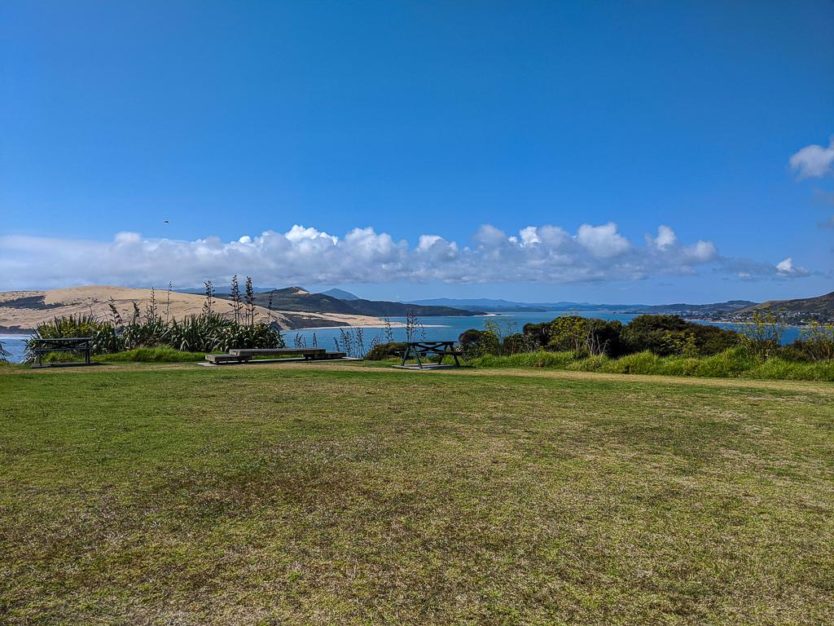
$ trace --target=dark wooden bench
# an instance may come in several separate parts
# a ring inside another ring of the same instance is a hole
[[[322,360],[341,359],[347,355],[343,352],[328,352],[323,348],[263,348],[259,349],[230,349],[226,354],[207,354],[205,357],[207,361],[218,365],[223,364],[248,363],[255,357],[290,357],[294,356],[301,357],[305,360]]]
[[[329,352],[325,351],[324,353],[320,354],[313,355],[309,357],[304,357],[308,360],[328,360],[341,359],[346,357],[348,355],[344,352]]]
[[[215,364],[234,363],[243,363],[248,362],[250,358],[237,355],[227,354],[206,354],[205,359],[210,362]]]
[[[82,354],[84,358],[84,365],[91,365],[92,337],[65,337],[63,338],[35,338],[30,340],[29,349],[35,358],[35,362],[32,367],[43,367],[43,357],[48,354],[58,352],[62,352]]]
[[[229,349],[228,354],[244,357],[267,356],[302,356],[306,358],[312,358],[315,356],[327,354],[325,348],[276,348],[272,349],[266,348],[261,349]]]

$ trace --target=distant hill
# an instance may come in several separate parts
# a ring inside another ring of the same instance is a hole
[[[750,307],[758,305],[754,302],[745,300],[734,300],[725,302],[706,304],[691,304],[681,303],[662,305],[653,305],[636,307],[634,311],[643,314],[672,314],[691,318],[695,317],[707,319],[718,319]]]
[[[134,303],[143,313],[151,302],[152,293],[151,289],[136,289],[108,286],[86,286],[45,291],[30,291],[0,292],[0,330],[15,332],[31,331],[39,324],[59,316],[78,315],[91,315],[102,320],[109,320],[112,316],[110,305],[114,306],[123,320],[129,320],[133,314]],[[320,313],[301,309],[283,310],[276,306],[270,311],[260,305],[255,311],[257,320],[276,324],[284,329],[314,327],[380,324],[380,320],[375,316],[357,315],[351,311],[343,313],[336,311]],[[179,319],[191,315],[198,315],[202,312],[205,299],[202,295],[163,290],[153,292],[158,315]],[[218,297],[214,307],[216,313],[227,316],[233,314],[228,302]]]
[[[480,310],[490,312],[533,312],[556,311],[576,311],[609,310],[616,311],[641,305],[613,305],[569,302],[531,303],[510,301],[502,299],[458,299],[440,298],[439,299],[417,300],[410,303],[421,305],[450,306],[470,310]]]
[[[780,317],[781,320],[790,323],[805,323],[813,321],[828,323],[834,322],[834,291],[820,296],[800,299],[782,300],[769,301],[740,309],[734,314],[738,318],[743,319],[751,317],[756,312],[771,312]]]
[[[450,306],[470,310],[480,310],[490,312],[534,312],[557,311],[565,312],[570,311],[598,311],[621,312],[640,310],[647,305],[621,304],[617,305],[570,302],[566,301],[552,302],[537,302],[533,303],[509,301],[502,299],[460,299],[441,298],[411,301],[413,304],[424,305]]]
[[[435,299],[429,299],[410,301],[409,304],[420,306],[433,306],[450,307],[472,311],[503,312],[536,312],[545,311],[550,309],[531,304],[514,302],[501,299],[488,299],[484,298],[476,299],[461,299],[437,298]]]
[[[689,317],[717,318],[757,304],[751,301],[739,300],[708,304],[689,304],[681,303],[658,305],[628,304],[600,304],[563,301],[546,303],[531,303],[517,302],[500,299],[457,299],[441,298],[435,299],[414,301],[414,304],[451,306],[471,310],[478,309],[490,312],[538,312],[551,311],[568,312],[573,311],[578,312],[601,311],[615,313],[646,314],[672,314]]]
[[[351,301],[360,300],[360,298],[354,294],[344,290],[336,288],[334,288],[320,293],[323,295],[326,295],[340,300],[344,300]]]
[[[343,314],[382,317],[403,317],[410,313],[422,317],[447,316],[469,316],[481,313],[481,311],[476,311],[444,306],[428,306],[386,301],[374,301],[357,298],[350,300],[340,299],[324,293],[312,293],[300,287],[281,288],[255,294],[255,303],[268,308],[271,302],[272,309],[284,311],[313,312],[320,314]],[[225,294],[218,297],[229,297]]]

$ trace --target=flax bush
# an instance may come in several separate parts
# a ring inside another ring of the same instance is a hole
[[[135,315],[128,324],[117,326],[111,321],[99,321],[90,316],[76,316],[60,317],[39,325],[27,346],[29,354],[36,338],[92,337],[92,350],[94,354],[107,354],[144,348],[166,347],[183,352],[201,353],[239,348],[271,348],[284,347],[283,337],[277,327],[262,323],[242,324],[213,313],[207,312],[197,316],[191,316],[178,320],[166,321],[157,316],[145,316]]]

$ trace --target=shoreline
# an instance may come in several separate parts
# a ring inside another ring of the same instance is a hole
[[[742,326],[743,325],[754,325],[755,323],[751,321],[712,320],[699,318],[682,317],[683,320],[705,324],[730,324]],[[780,327],[797,328],[801,328],[811,325],[807,323],[782,323],[777,321],[775,324]]]
[[[281,333],[292,332],[296,332],[322,330],[355,329],[382,329],[386,328],[386,324],[382,323],[380,324],[367,324],[351,325],[329,326],[306,327],[290,329],[281,329]],[[419,324],[423,328],[448,328],[451,326],[440,324]],[[406,324],[399,322],[392,322],[388,325],[391,328],[406,328]]]

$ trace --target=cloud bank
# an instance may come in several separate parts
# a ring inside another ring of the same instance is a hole
[[[834,173],[834,138],[832,138],[829,143],[828,147],[813,144],[802,148],[790,157],[789,164],[791,168],[799,179],[812,178],[820,178],[832,173]]]
[[[369,227],[355,228],[341,238],[315,228],[296,225],[284,233],[268,230],[257,236],[246,235],[226,243],[215,236],[191,241],[143,238],[139,233],[121,232],[109,242],[20,236],[0,236],[0,289],[50,288],[84,284],[114,284],[130,286],[163,286],[171,282],[178,288],[195,287],[209,279],[224,285],[232,274],[251,275],[259,285],[413,282],[482,283],[522,282],[537,283],[562,283],[643,279],[663,275],[692,275],[704,267],[743,278],[790,278],[808,274],[788,257],[777,265],[722,257],[711,241],[680,242],[672,228],[662,225],[640,243],[628,240],[613,222],[599,225],[582,224],[574,234],[553,225],[529,226],[511,236],[490,225],[481,226],[466,246],[436,234],[421,234],[415,246]]]

